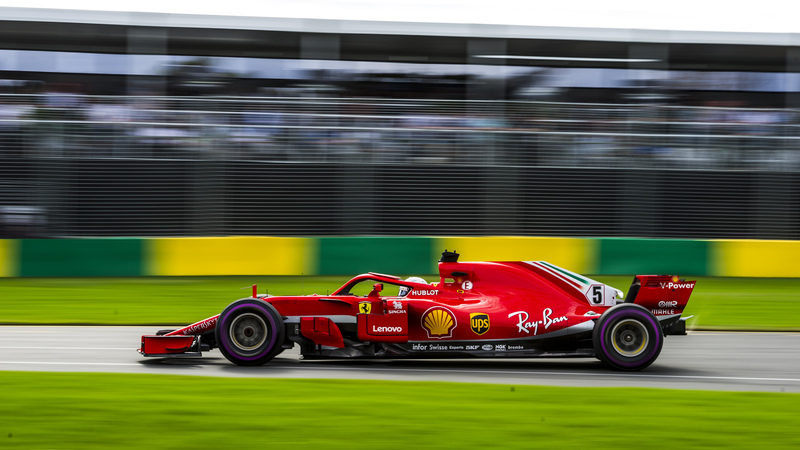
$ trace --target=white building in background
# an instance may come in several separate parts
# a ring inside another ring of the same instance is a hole
[[[682,4],[646,2],[651,6],[631,6],[630,2],[582,2],[579,9],[547,5],[534,9],[522,2],[503,2],[503,8],[487,8],[484,2],[439,1],[421,6],[399,6],[389,2],[362,1],[238,2],[187,7],[184,2],[141,2],[117,7],[85,1],[69,3],[73,10],[0,6],[0,77],[7,89],[27,80],[86,93],[199,95],[209,93],[277,94],[311,89],[335,95],[492,99],[556,99],[570,101],[612,101],[661,97],[661,91],[681,91],[681,100],[699,104],[710,101],[733,101],[756,106],[796,106],[800,83],[800,31],[769,1],[761,5],[761,15],[730,6],[721,11],[693,1],[691,9],[680,9]],[[658,91],[657,96],[639,94],[642,90]],[[59,5],[40,1],[26,6]],[[715,21],[703,20],[713,13]]]

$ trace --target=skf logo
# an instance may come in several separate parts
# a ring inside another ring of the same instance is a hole
[[[457,324],[456,318],[450,310],[446,308],[437,306],[429,309],[422,315],[421,320],[422,325],[430,338],[442,339],[452,337],[452,332]]]
[[[368,314],[372,313],[371,312],[371,302],[360,302],[359,305],[358,309],[359,313]]]
[[[472,331],[478,335],[483,335],[489,330],[490,326],[490,322],[488,314],[482,313],[470,313],[470,324]]]

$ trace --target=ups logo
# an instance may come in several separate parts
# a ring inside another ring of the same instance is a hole
[[[478,335],[483,335],[489,330],[490,326],[490,322],[488,314],[482,313],[470,313],[470,326],[472,331]]]

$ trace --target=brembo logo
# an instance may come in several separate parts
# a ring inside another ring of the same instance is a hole
[[[694,283],[681,283],[665,282],[661,282],[660,285],[662,289],[681,289],[692,288],[694,287]]]

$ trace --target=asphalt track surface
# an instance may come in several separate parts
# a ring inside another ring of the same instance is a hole
[[[267,365],[255,367],[239,367],[230,363],[215,349],[199,358],[143,358],[136,351],[142,334],[153,334],[158,327],[0,326],[0,371],[91,372],[186,375],[228,377],[347,379],[466,382],[523,385],[627,387],[800,393],[800,333],[763,333],[691,332],[685,336],[668,336],[658,361],[644,371],[633,373],[616,372],[608,369],[595,359],[587,358],[565,359],[468,359],[446,360],[352,360],[302,361],[296,348],[283,353]]]

